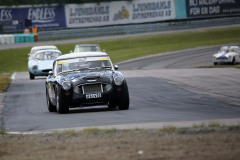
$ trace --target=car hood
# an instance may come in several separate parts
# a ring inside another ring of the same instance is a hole
[[[219,52],[219,53],[212,55],[217,58],[222,57],[227,57],[231,56],[235,54],[234,52]]]
[[[39,67],[37,68],[41,70],[46,69],[52,69],[53,68],[53,64],[54,60],[43,60],[45,61],[37,60],[29,60],[28,62],[28,66],[31,67],[35,65],[36,65]]]
[[[39,61],[38,64],[39,69],[52,69],[53,68],[53,64],[54,60],[48,60],[44,61]]]
[[[103,71],[101,72],[82,72],[78,73],[74,72],[69,74],[64,73],[60,74],[58,79],[60,84],[64,81],[66,80],[70,80],[73,84],[77,85],[81,83],[92,83],[99,82],[108,83],[112,83],[112,78],[115,73],[116,72],[110,71]]]
[[[72,80],[73,79],[77,78],[90,79],[94,79],[104,77],[110,77],[112,75],[112,71],[103,71],[101,72],[83,72],[79,73],[69,74],[66,76],[67,78]]]

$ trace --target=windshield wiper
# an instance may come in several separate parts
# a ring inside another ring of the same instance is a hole
[[[91,69],[88,67],[81,67],[83,68],[73,69],[73,71],[78,71],[82,70]]]

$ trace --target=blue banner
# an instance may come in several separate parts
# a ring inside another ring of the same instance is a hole
[[[240,0],[186,0],[187,17],[201,17],[220,16],[231,15],[240,14]]]
[[[30,6],[28,7],[23,6],[19,7],[4,7],[0,8],[0,24],[5,24],[12,27],[13,30],[16,29],[24,29],[25,27],[25,22],[27,19],[32,21],[32,24],[37,26],[40,29],[45,29],[64,28],[66,27],[65,16],[64,7],[60,6],[33,6],[35,7]]]

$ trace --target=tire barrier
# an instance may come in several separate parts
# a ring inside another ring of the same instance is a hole
[[[14,44],[15,42],[14,36],[12,35],[0,35],[0,44]]]
[[[15,43],[29,43],[34,42],[34,35],[36,34],[14,34],[15,38]]]
[[[38,34],[3,34],[5,35],[0,35],[0,44],[8,44],[23,43],[28,43],[37,42],[39,41]]]

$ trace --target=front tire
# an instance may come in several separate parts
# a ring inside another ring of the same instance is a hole
[[[215,65],[218,65],[218,63],[216,62],[212,63]]]
[[[61,88],[58,86],[57,86],[56,90],[57,88],[56,99],[56,108],[57,112],[61,114],[68,113],[69,111],[69,107],[65,104],[62,94]]]
[[[129,100],[130,102],[129,97],[128,87],[126,81],[125,82],[123,92],[121,93],[121,97],[118,103],[118,109],[121,110],[128,110],[129,108]]]
[[[35,76],[31,73],[29,71],[29,75],[30,79],[31,80],[35,79]]]
[[[117,108],[117,104],[114,102],[108,102],[108,108],[111,109],[116,109]]]
[[[231,63],[233,65],[235,65],[235,57],[233,57],[233,59]]]
[[[56,106],[52,105],[51,101],[50,100],[47,88],[46,89],[46,99],[49,112],[56,112]]]

